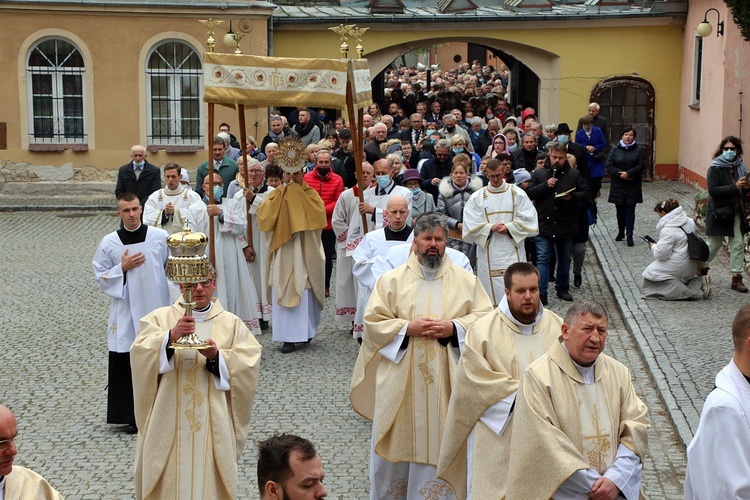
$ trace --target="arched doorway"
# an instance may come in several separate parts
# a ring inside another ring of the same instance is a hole
[[[654,148],[656,131],[654,126],[655,92],[653,86],[643,78],[627,76],[617,76],[600,80],[591,92],[591,102],[596,102],[600,104],[600,114],[608,120],[611,146],[616,145],[621,138],[623,130],[630,125],[636,130],[638,143],[644,147],[646,156],[647,165],[643,175],[644,179],[652,180],[654,164]]]
[[[382,81],[382,72],[397,59],[409,52],[420,47],[442,43],[448,41],[458,41],[478,45],[493,51],[497,51],[506,62],[519,62],[527,73],[535,78],[532,84],[535,88],[536,109],[539,116],[543,116],[545,121],[554,122],[558,121],[559,111],[559,91],[560,63],[559,58],[556,54],[533,46],[510,41],[481,37],[445,37],[443,38],[425,38],[383,48],[366,54],[370,69],[374,95],[377,95],[376,82]],[[526,89],[522,91],[528,95],[533,94]],[[517,69],[517,74],[522,73],[520,65]],[[511,85],[511,94],[513,94],[513,85]],[[510,67],[512,73],[514,68]]]

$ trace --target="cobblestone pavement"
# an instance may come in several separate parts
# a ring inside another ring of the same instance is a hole
[[[668,198],[676,198],[690,216],[694,216],[694,188],[678,182],[663,181],[644,184],[644,203],[637,206],[635,230],[636,245],[630,248],[623,242],[614,242],[617,230],[614,206],[603,201],[598,204],[600,215],[599,223],[591,230],[593,247],[604,263],[604,275],[611,288],[628,328],[632,332],[684,445],[688,445],[697,428],[704,400],[713,387],[715,376],[732,357],[731,322],[739,308],[748,302],[750,296],[730,290],[731,276],[729,272],[728,253],[722,250],[710,264],[713,290],[711,299],[703,301],[673,301],[645,300],[641,298],[642,272],[653,259],[645,243],[637,238],[646,234],[659,238],[655,226],[659,218],[652,208],[658,203]],[[601,199],[606,200],[608,192],[605,186]]]
[[[60,212],[0,212],[0,255],[4,270],[0,275],[0,290],[4,331],[0,374],[3,390],[0,401],[15,411],[24,440],[16,462],[40,472],[67,497],[72,499],[133,498],[132,469],[135,439],[105,424],[107,352],[104,334],[109,301],[94,283],[90,262],[100,238],[118,226],[116,217],[99,212],[87,212],[76,218]],[[370,424],[353,412],[348,401],[349,380],[358,349],[344,325],[333,323],[332,300],[328,302],[316,340],[296,353],[281,355],[267,333],[258,338],[264,347],[258,393],[255,400],[249,440],[239,466],[240,498],[256,498],[254,441],[281,430],[299,433],[315,442],[324,461],[330,498],[353,499],[366,498]],[[637,392],[651,409],[650,448],[644,472],[644,494],[654,498],[680,498],[684,471],[684,448],[672,426],[669,415],[654,384],[629,329],[645,320],[623,308],[627,321],[617,313],[623,286],[612,294],[607,283],[613,272],[624,272],[620,255],[609,251],[603,259],[606,268],[600,267],[592,246],[587,253],[583,288],[571,290],[576,298],[594,298],[604,302],[610,311],[610,333],[607,350],[631,368]],[[676,359],[666,382],[681,386],[685,369],[699,368],[711,373],[708,389],[716,367],[707,363],[692,363],[686,368],[678,368]],[[689,336],[692,323],[681,309],[675,318],[669,311],[658,313],[661,321],[686,322],[680,335]],[[550,307],[561,315],[566,305],[551,294]],[[645,352],[645,359],[661,359],[667,355],[655,344],[655,353]],[[607,214],[605,209],[595,237],[603,240]],[[726,327],[714,328],[723,346]],[[716,306],[722,295],[720,291],[717,298],[700,306]],[[721,353],[715,354],[719,367],[727,357]],[[646,252],[637,246],[629,251],[634,255]],[[695,393],[697,408],[704,393]],[[644,217],[639,211],[639,224],[647,224]],[[695,341],[694,350],[707,350]]]

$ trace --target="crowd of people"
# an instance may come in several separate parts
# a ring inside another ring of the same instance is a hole
[[[358,170],[347,121],[305,108],[271,116],[259,149],[255,137],[245,137],[245,155],[225,122],[212,142],[212,161],[200,164],[192,187],[186,169],[172,162],[161,170],[148,162],[145,147],[133,145],[130,162],[119,169],[116,192],[121,228],[103,238],[92,262],[97,283],[112,299],[108,323],[109,375],[107,421],[137,435],[135,472],[136,498],[232,498],[238,495],[237,464],[246,443],[262,352],[255,337],[269,328],[282,353],[291,353],[314,340],[324,303],[333,296],[335,316],[361,345],[353,372],[350,397],[353,410],[373,422],[370,470],[371,498],[416,498],[426,490],[441,498],[638,498],[648,429],[647,409],[635,393],[627,367],[603,353],[609,315],[600,303],[574,300],[570,286],[582,287],[585,252],[604,176],[611,180],[608,201],[617,207],[617,240],[634,246],[635,205],[642,202],[641,179],[647,160],[633,128],[626,126],[618,143],[610,147],[607,121],[592,102],[574,132],[567,123],[544,125],[531,107],[518,107],[513,116],[505,96],[508,72],[474,64],[434,73],[429,87],[424,72],[401,66],[386,72],[386,103],[370,105],[362,124],[363,156]],[[656,261],[644,271],[644,297],[670,300],[707,298],[711,293],[706,264],[690,259],[686,239],[696,226],[674,199],[657,204],[659,239],[648,243]],[[709,172],[709,261],[715,256],[724,236],[730,236],[734,290],[745,292],[733,242],[748,230],[744,200],[750,184],[738,137],[724,139]],[[322,463],[310,441],[283,433],[259,444],[258,480],[262,498],[324,498]],[[177,288],[166,279],[167,236],[186,227],[213,237],[210,274],[191,292],[195,310],[188,316]],[[14,449],[16,434],[0,406],[0,451]],[[562,318],[546,308],[551,282],[559,299],[572,303]],[[173,348],[174,341],[194,333],[208,346],[201,350]],[[735,347],[746,355],[749,329],[736,324]],[[709,488],[693,473],[693,491]],[[746,375],[747,361],[737,361],[734,368]]]

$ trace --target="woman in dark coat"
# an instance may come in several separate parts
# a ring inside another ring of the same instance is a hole
[[[747,204],[743,203],[750,189],[750,182],[742,157],[742,141],[734,136],[725,137],[716,151],[707,173],[708,199],[706,217],[706,229],[707,241],[710,251],[709,258],[706,264],[712,260],[721,247],[725,237],[729,237],[730,263],[730,271],[732,275],[731,289],[745,294],[748,290],[742,280],[744,253],[744,234],[748,232],[748,222],[743,209]],[[708,280],[707,272],[709,268],[705,267],[699,271]]]
[[[634,246],[633,235],[635,216],[635,205],[643,202],[641,178],[646,163],[644,149],[635,140],[636,132],[632,127],[628,127],[623,132],[622,138],[617,145],[611,150],[606,163],[606,169],[611,178],[611,185],[608,201],[616,206],[618,229],[616,241],[622,241],[627,233],[627,246]]]

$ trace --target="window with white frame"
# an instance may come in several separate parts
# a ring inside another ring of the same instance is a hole
[[[202,86],[202,64],[198,53],[187,43],[175,40],[169,40],[161,43],[154,48],[148,56],[146,71],[147,75],[148,117],[149,121],[148,140],[149,145],[200,145],[202,138],[200,94]]]
[[[29,128],[30,144],[82,144],[87,142],[86,119],[84,111],[85,67],[84,60],[78,48],[69,41],[62,38],[53,37],[40,40],[30,51],[26,68],[28,85],[30,126]]]
[[[694,47],[693,70],[692,87],[691,106],[696,108],[700,107],[702,81],[703,59],[703,37],[696,35],[694,39]]]

